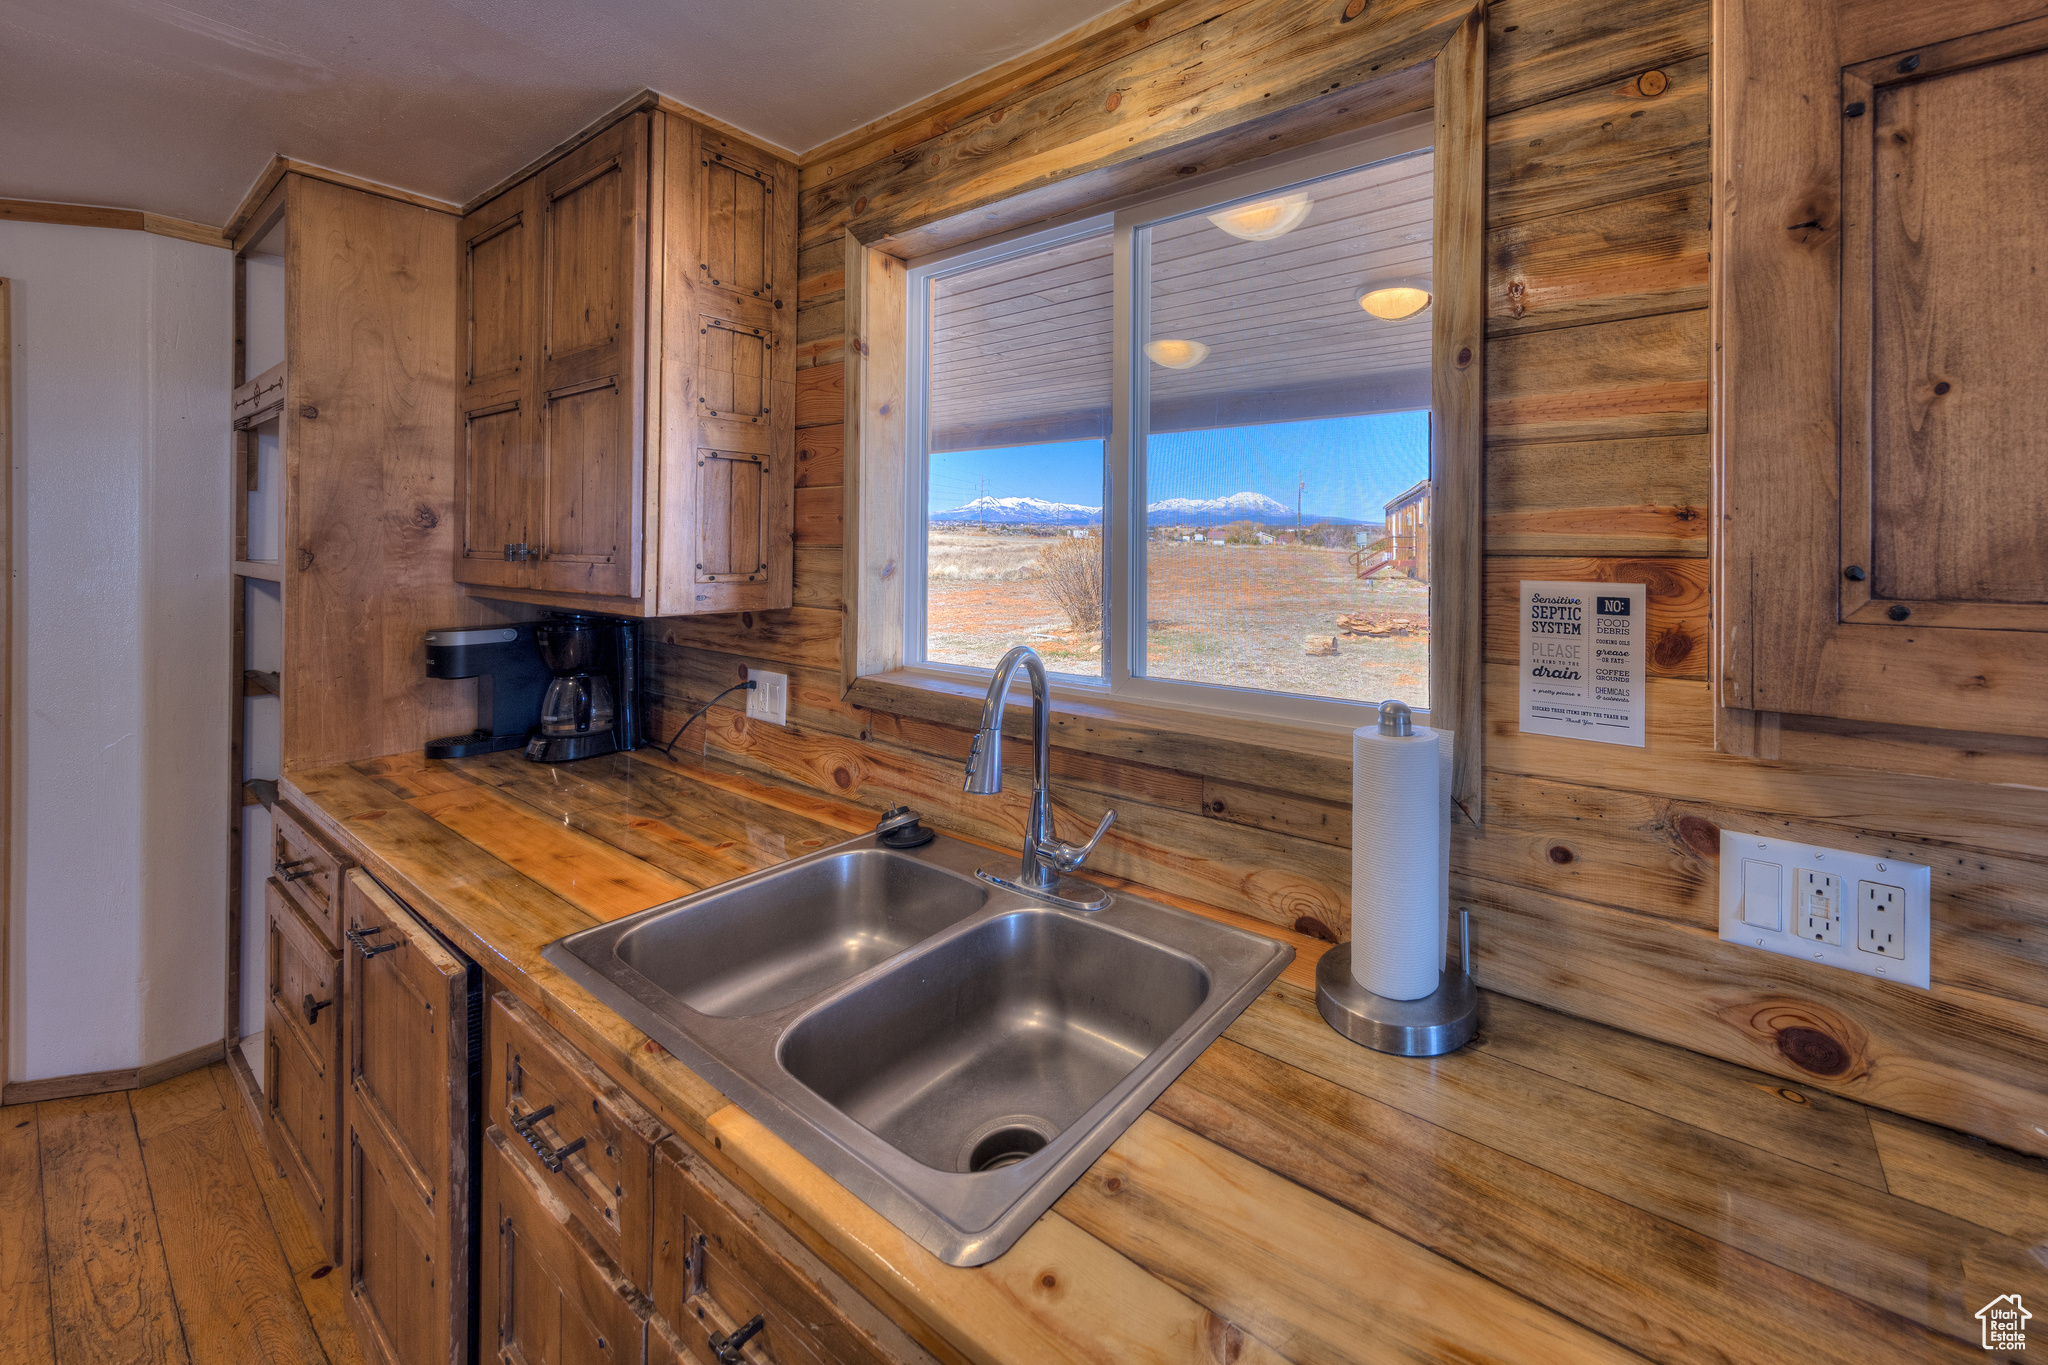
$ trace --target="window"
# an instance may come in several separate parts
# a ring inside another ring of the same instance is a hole
[[[1358,706],[1395,696],[1420,709],[1429,705],[1433,159],[1425,120],[1360,143],[917,263],[908,279],[911,452],[905,523],[912,574],[905,596],[905,662],[943,670],[988,669],[1012,644],[1032,644],[1061,682],[1206,709],[1356,722]]]

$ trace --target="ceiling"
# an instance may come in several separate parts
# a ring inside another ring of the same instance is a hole
[[[1312,204],[1303,223],[1271,241],[1240,241],[1195,212],[1151,227],[1147,295],[1149,336],[1194,341],[1210,350],[1190,369],[1147,365],[1151,431],[1205,429],[1424,407],[1429,404],[1430,315],[1389,323],[1367,316],[1358,305],[1360,290],[1387,277],[1427,277],[1431,274],[1433,153],[1420,151],[1307,184]],[[933,281],[930,448],[957,451],[1109,434],[1113,343],[1111,246],[1108,233],[994,262]]]
[[[474,197],[640,89],[650,88],[780,146],[800,153],[1054,38],[1105,9],[1104,0],[861,0],[856,5],[815,0],[615,0],[602,4],[525,0],[5,0],[0,22],[0,197],[105,205],[222,225],[275,153],[456,203]]]

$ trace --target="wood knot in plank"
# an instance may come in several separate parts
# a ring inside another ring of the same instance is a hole
[[[1721,1018],[1772,1049],[1803,1072],[1839,1082],[1857,1079],[1869,1071],[1868,1037],[1853,1019],[1817,1001],[1779,998],[1733,1004],[1718,1012]]]
[[[1113,91],[1105,101],[1104,108],[1106,112],[1114,112],[1121,106],[1123,96],[1121,91]]]
[[[1348,23],[1362,16],[1367,8],[1368,0],[1348,0],[1342,11],[1340,23]]]
[[[1570,864],[1575,861],[1575,854],[1568,846],[1558,844],[1550,847],[1547,851],[1548,861],[1561,866]]]
[[[1796,1066],[1818,1075],[1837,1076],[1849,1070],[1852,1060],[1849,1052],[1839,1041],[1819,1030],[1801,1027],[1781,1029],[1776,1035],[1778,1051]]]
[[[1315,916],[1303,915],[1294,920],[1293,928],[1295,932],[1326,942],[1335,943],[1339,941],[1338,936],[1331,927]]]
[[[1660,635],[1652,646],[1652,660],[1662,668],[1674,669],[1684,664],[1693,651],[1695,640],[1681,627],[1673,627]]]
[[[1509,282],[1506,290],[1509,316],[1519,319],[1526,314],[1527,283],[1519,278]]]
[[[1236,1365],[1243,1353],[1244,1339],[1242,1332],[1233,1324],[1206,1313],[1206,1342],[1209,1358],[1219,1365]]]
[[[1669,78],[1663,71],[1654,69],[1643,73],[1636,80],[1636,93],[1647,98],[1654,98],[1665,92],[1669,85]]]
[[[1678,820],[1676,828],[1680,842],[1692,853],[1709,861],[1718,861],[1720,841],[1720,828],[1711,821],[1696,815],[1684,815]]]

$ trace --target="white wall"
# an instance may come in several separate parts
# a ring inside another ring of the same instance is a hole
[[[232,266],[230,252],[137,232],[0,221],[0,273],[14,281],[15,463],[14,949],[9,1079],[28,1080],[149,1065],[222,1036],[225,944],[229,612],[227,567]]]

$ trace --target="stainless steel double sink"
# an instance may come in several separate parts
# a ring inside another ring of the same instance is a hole
[[[935,1255],[955,1265],[977,1265],[1000,1256],[1293,959],[1289,946],[1124,894],[1097,911],[1079,912],[977,878],[987,852],[941,835],[925,847],[897,851],[870,834],[708,891],[563,938],[543,954]]]

